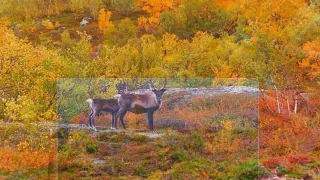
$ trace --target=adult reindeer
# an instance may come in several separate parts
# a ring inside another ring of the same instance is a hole
[[[116,118],[120,116],[120,120],[123,127],[125,129],[124,117],[125,115],[128,111],[137,114],[147,113],[148,114],[148,118],[149,128],[151,132],[154,132],[153,123],[153,115],[155,111],[161,107],[163,94],[165,91],[166,84],[166,80],[165,79],[163,86],[163,88],[159,90],[155,88],[154,87],[152,81],[148,82],[149,84],[149,88],[153,91],[143,94],[130,94],[122,93],[118,100],[119,108],[120,108],[116,115]],[[153,87],[150,86],[152,85]]]
[[[86,100],[88,102],[91,109],[91,112],[89,116],[89,128],[91,128],[95,131],[97,131],[96,127],[95,126],[95,117],[100,115],[102,113],[106,113],[110,114],[112,118],[111,125],[111,129],[116,129],[117,125],[116,116],[116,114],[119,110],[118,99],[92,99],[90,98]],[[126,85],[126,83],[120,83],[116,85],[117,90],[117,94],[121,94],[125,93],[127,89],[125,89]]]

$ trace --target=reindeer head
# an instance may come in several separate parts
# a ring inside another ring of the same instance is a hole
[[[157,101],[159,103],[160,103],[162,99],[163,93],[167,90],[163,88],[164,89],[156,90],[158,89],[151,90],[155,93]]]
[[[120,83],[116,84],[116,90],[117,88],[116,93],[118,94],[122,94],[127,92],[128,90],[128,86],[126,82],[122,82],[122,80]]]
[[[158,89],[154,87],[153,83],[150,79],[149,84],[149,88],[155,93],[157,101],[160,107],[162,98],[164,92],[166,91],[165,86],[166,88],[166,78],[163,85],[163,88],[162,89]]]

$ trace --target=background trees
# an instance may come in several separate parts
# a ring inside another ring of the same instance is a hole
[[[121,20],[117,27],[111,27],[107,28],[104,32],[105,38],[105,43],[109,44],[110,45],[119,45],[121,46],[126,44],[129,39],[132,39],[136,37],[137,35],[137,29],[133,22],[129,19],[131,18],[126,18]]]
[[[130,0],[115,1],[111,0],[73,0],[69,1],[59,0],[46,1],[38,0],[16,0],[12,1],[4,0],[0,2],[1,59],[0,70],[1,118],[18,120],[26,117],[9,117],[8,115],[23,106],[32,108],[30,120],[42,119],[45,112],[54,112],[55,96],[55,79],[66,77],[166,77],[184,78],[193,77],[242,78],[258,78],[261,89],[275,91],[265,92],[276,99],[276,112],[290,117],[294,112],[298,112],[306,98],[302,98],[302,92],[319,92],[319,31],[319,5],[314,1],[274,1],[242,0],[235,3],[231,0],[176,1]],[[91,21],[84,27],[79,27],[79,21],[84,17],[91,17]]]
[[[45,2],[35,0],[31,1],[17,0],[17,1],[1,1],[1,12],[4,16],[1,21],[6,32],[11,27],[13,31],[9,33],[11,38],[3,42],[23,43],[13,47],[6,53],[8,57],[2,64],[4,74],[8,71],[17,72],[13,81],[7,76],[3,76],[3,84],[11,84],[21,77],[26,66],[37,67],[46,62],[40,58],[34,58],[44,51],[48,51],[44,59],[49,58],[49,64],[56,61],[51,56],[56,56],[60,65],[66,67],[60,68],[63,74],[69,77],[209,77],[258,77],[262,89],[277,88],[279,92],[279,96],[286,97],[290,105],[277,105],[285,109],[294,109],[288,92],[308,90],[316,91],[319,78],[318,58],[317,29],[319,22],[318,5],[313,2],[308,3],[302,0],[291,2],[285,4],[280,1],[241,1],[235,4],[230,1],[171,1],[133,0],[115,1],[89,0],[73,0],[68,2],[57,0]],[[78,20],[73,20],[68,11],[80,14],[79,18],[90,16],[93,20],[84,28],[78,26]],[[32,72],[25,80],[21,80],[27,89],[34,83],[36,76]],[[21,89],[15,88],[10,98],[22,93]],[[21,38],[30,36],[30,40],[17,39],[14,35]],[[26,52],[22,55],[15,55],[16,51]],[[43,68],[48,74],[51,66]],[[22,57],[28,60],[14,61]],[[60,73],[54,73],[58,78]],[[130,14],[132,18],[125,18]]]
[[[24,121],[40,120],[36,118],[41,116],[49,111],[54,114],[55,97],[56,91],[55,87],[56,85],[56,79],[63,76],[63,72],[67,65],[63,59],[56,51],[50,50],[42,46],[34,47],[28,42],[25,40],[19,40],[10,30],[5,30],[0,33],[0,37],[1,41],[0,46],[2,50],[0,59],[1,69],[1,81],[2,106],[5,110],[4,115],[11,120]]]

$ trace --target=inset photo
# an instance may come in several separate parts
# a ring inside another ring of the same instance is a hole
[[[103,177],[114,178],[129,177],[158,179],[160,176],[164,179],[188,179],[197,178],[201,179],[240,178],[248,172],[246,168],[251,168],[252,177],[259,175],[258,156],[258,91],[258,81],[254,79],[155,79],[151,78],[143,79],[137,78],[133,79],[59,79],[57,87],[57,111],[58,115],[57,128],[57,174],[58,178]]]

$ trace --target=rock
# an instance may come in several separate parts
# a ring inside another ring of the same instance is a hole
[[[19,24],[15,24],[10,27],[13,31],[17,31],[21,30]]]
[[[63,26],[59,27],[58,30],[60,32],[62,32],[67,28]]]
[[[93,163],[96,164],[102,164],[106,163],[106,160],[99,158],[93,158]]]
[[[89,23],[90,22],[88,21],[92,19],[89,17],[84,17],[80,23],[80,27],[84,27],[85,26]]]
[[[135,134],[146,136],[150,138],[159,138],[163,136],[164,134],[155,133],[143,132],[139,132],[141,133],[137,133]]]

